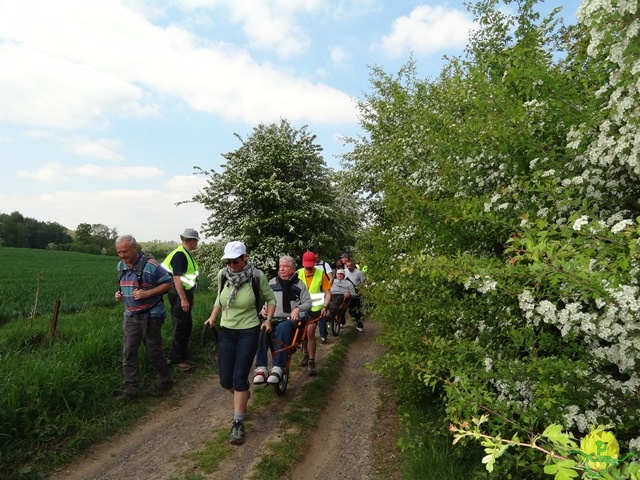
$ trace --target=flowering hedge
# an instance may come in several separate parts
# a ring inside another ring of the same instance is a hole
[[[638,255],[640,200],[640,20],[637,1],[586,0],[580,7],[578,25],[564,26],[555,11],[542,19],[531,0],[513,5],[486,0],[471,7],[481,28],[474,34],[464,58],[451,59],[436,80],[419,80],[412,60],[394,77],[375,67],[371,73],[371,91],[360,102],[361,124],[369,136],[353,140],[353,151],[343,160],[349,183],[365,197],[371,226],[359,242],[371,282],[366,293],[371,314],[387,324],[385,340],[391,349],[382,366],[402,380],[402,393],[411,397],[430,388],[441,394],[451,421],[460,423],[489,412],[488,434],[508,436],[544,430],[549,424],[560,424],[577,435],[586,434],[595,425],[613,425],[622,449],[640,449],[640,426],[638,393],[640,344]],[[519,465],[519,478],[524,478],[520,456],[532,455],[526,451],[515,454],[511,465]],[[534,479],[543,467],[528,466]]]

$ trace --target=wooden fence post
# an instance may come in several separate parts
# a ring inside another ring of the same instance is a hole
[[[55,302],[53,314],[50,326],[49,337],[52,339],[56,331],[59,313],[61,301],[58,297]]]

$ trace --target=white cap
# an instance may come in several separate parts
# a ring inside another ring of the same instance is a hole
[[[222,259],[234,259],[246,254],[246,246],[242,242],[238,241],[233,241],[228,243],[225,247],[224,252]]]

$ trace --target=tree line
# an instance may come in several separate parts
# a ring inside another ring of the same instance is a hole
[[[114,241],[117,236],[117,230],[101,224],[80,223],[74,231],[56,222],[46,222],[23,216],[18,210],[8,214],[0,213],[0,246],[5,247],[45,249],[72,251],[94,254],[115,255]]]

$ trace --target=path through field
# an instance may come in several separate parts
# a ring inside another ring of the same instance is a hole
[[[379,375],[368,370],[365,366],[381,354],[382,348],[375,341],[381,329],[380,325],[369,322],[351,345],[330,399],[320,418],[318,426],[311,434],[310,447],[288,477],[295,480],[330,479],[397,479],[397,459],[394,448],[397,432],[397,418],[391,394]],[[182,479],[190,466],[184,455],[189,452],[200,450],[219,428],[230,424],[232,409],[231,395],[220,387],[215,377],[200,383],[187,392],[171,396],[127,433],[97,446],[79,462],[58,472],[50,480],[73,480],[168,479],[173,475]],[[260,455],[262,446],[277,433],[278,419],[272,415],[254,413],[247,418],[247,441],[230,455],[208,479],[247,478]],[[298,371],[292,373],[286,396],[276,398],[275,406],[270,407],[268,411],[278,410],[278,402],[287,402],[297,393],[304,382],[313,381]],[[332,345],[318,345],[318,367],[322,368],[322,360]]]

